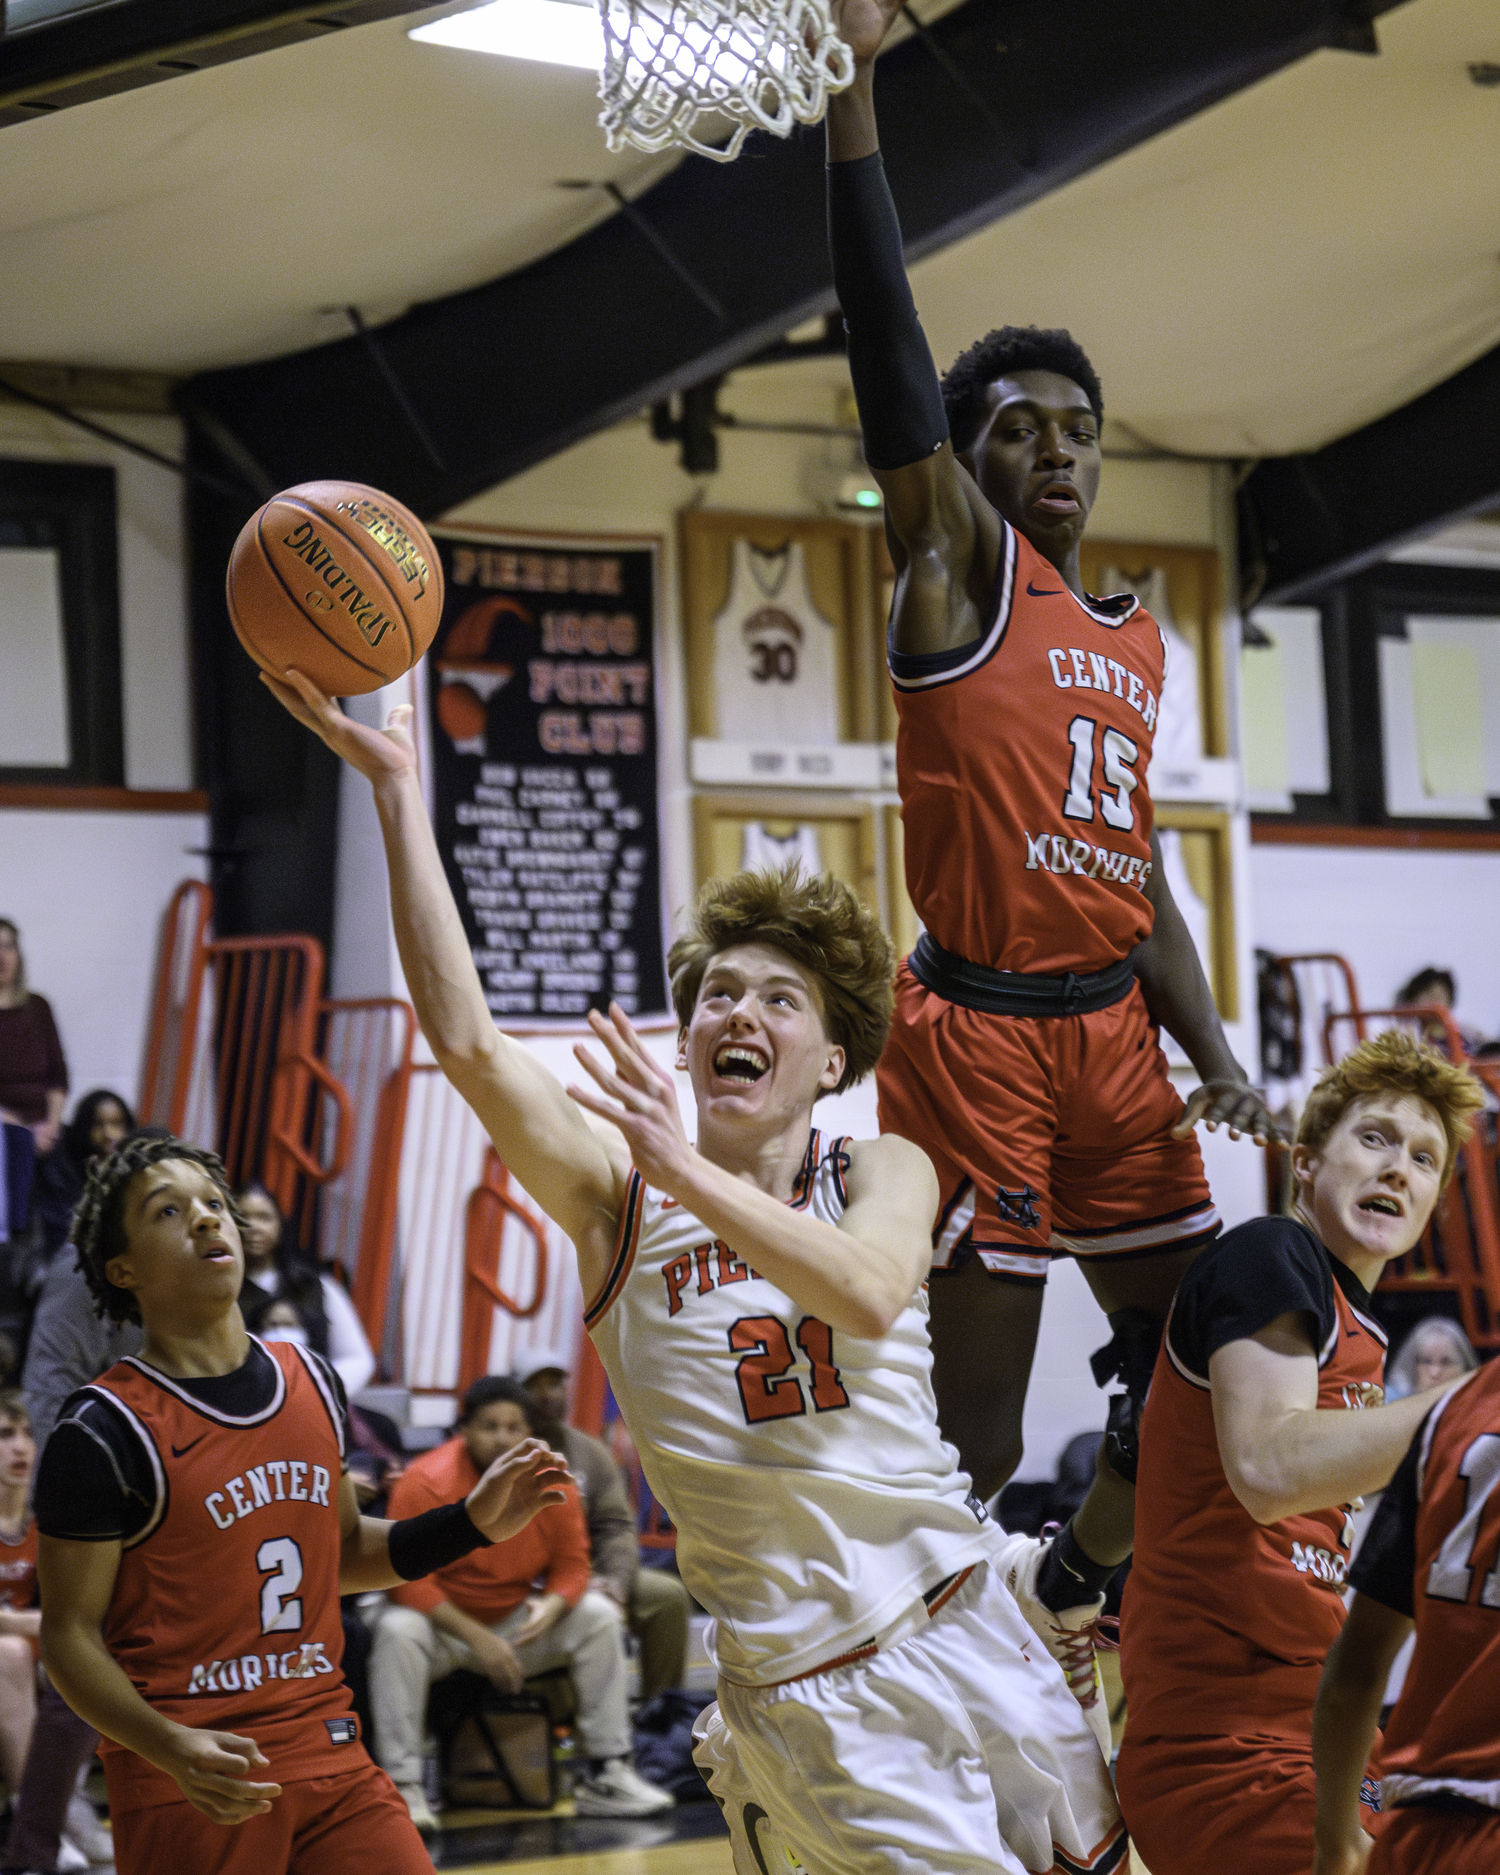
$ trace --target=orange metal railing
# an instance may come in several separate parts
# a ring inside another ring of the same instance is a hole
[[[163,1125],[181,1135],[194,1067],[195,1042],[203,994],[205,951],[212,911],[212,890],[202,881],[186,880],[177,888],[163,917],[159,942],[156,983],[148,1029],[137,1112],[141,1122]]]

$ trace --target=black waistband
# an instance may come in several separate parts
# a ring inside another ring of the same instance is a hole
[[[907,961],[915,977],[928,989],[952,1003],[986,1013],[1039,1017],[1053,1017],[1091,1013],[1113,1006],[1127,996],[1135,979],[1130,959],[1126,957],[1096,973],[1053,976],[994,970],[949,953],[924,931]]]
[[[1466,1815],[1481,1818],[1494,1818],[1497,1813],[1493,1807],[1450,1790],[1437,1789],[1427,1792],[1420,1792],[1399,1802],[1395,1807],[1401,1809],[1417,1808],[1452,1814]]]

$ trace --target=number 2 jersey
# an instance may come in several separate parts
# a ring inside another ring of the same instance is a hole
[[[1045,974],[1094,973],[1128,954],[1152,930],[1153,912],[1143,890],[1151,868],[1152,809],[1145,783],[1165,671],[1165,639],[1134,595],[1083,602],[1068,589],[1057,569],[1004,521],[992,612],[979,641],[931,656],[888,652],[898,711],[897,767],[903,819],[906,882],[915,910],[938,945],[991,969]]]
[[[1388,1808],[1456,1797],[1500,1811],[1500,1466],[1500,1362],[1493,1362],[1436,1403],[1379,1505],[1349,1578],[1359,1592],[1416,1621],[1415,1648],[1400,1697],[1386,1727],[1380,1750],[1383,1801]]]
[[[38,1521],[45,1535],[72,1540],[122,1540],[120,1566],[103,1630],[106,1646],[148,1705],[182,1725],[231,1731],[254,1738],[271,1765],[255,1779],[283,1783],[350,1770],[365,1762],[341,1666],[339,1489],[346,1441],[342,1401],[334,1373],[318,1356],[296,1345],[253,1340],[243,1368],[210,1381],[179,1382],[131,1356],[71,1397],[47,1446],[38,1478]],[[176,1782],[127,1749],[106,1740],[102,1745],[113,1798],[137,1807],[183,1800]]]
[[[885,1336],[873,1341],[835,1331],[800,1308],[683,1208],[632,1173],[612,1268],[584,1316],[653,1491],[677,1529],[677,1560],[685,1584],[714,1619],[713,1654],[725,1678],[744,1684],[775,1684],[855,1652],[943,1580],[990,1554],[997,1539],[936,1423],[925,1291],[918,1291]],[[834,1225],[845,1210],[846,1141],[836,1140],[824,1151],[815,1130],[792,1204]]]
[[[1121,1611],[1121,1664],[1131,1716],[1129,1740],[1309,1732],[1322,1663],[1340,1628],[1353,1522],[1345,1506],[1306,1512],[1263,1527],[1235,1497],[1224,1470],[1216,1436],[1209,1372],[1210,1357],[1231,1342],[1252,1338],[1283,1314],[1296,1311],[1306,1319],[1318,1354],[1318,1410],[1355,1409],[1381,1403],[1385,1340],[1362,1284],[1304,1226],[1288,1217],[1266,1217],[1235,1227],[1202,1252],[1179,1285],[1142,1419],[1137,1489],[1135,1553]]]

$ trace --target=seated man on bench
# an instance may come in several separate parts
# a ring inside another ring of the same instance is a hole
[[[673,1798],[639,1776],[633,1768],[626,1693],[626,1656],[621,1615],[609,1598],[591,1590],[588,1536],[576,1491],[566,1503],[545,1508],[520,1536],[475,1552],[425,1578],[393,1589],[376,1628],[368,1673],[379,1760],[400,1789],[418,1829],[429,1832],[437,1825],[422,1788],[422,1750],[428,1689],[434,1681],[462,1668],[483,1673],[501,1692],[518,1693],[526,1677],[565,1665],[574,1681],[581,1766],[573,1784],[578,1813],[633,1818],[672,1806]],[[523,1389],[513,1380],[491,1376],[476,1381],[465,1394],[456,1435],[410,1464],[390,1491],[389,1515],[408,1517],[453,1499],[452,1480],[478,1477],[493,1459],[531,1435],[530,1405]]]

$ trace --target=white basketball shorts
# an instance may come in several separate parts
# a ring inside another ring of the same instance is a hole
[[[1056,1666],[989,1565],[981,1563],[949,1604],[908,1639],[861,1662],[770,1688],[720,1682],[717,1701],[698,1720],[695,1758],[731,1827],[736,1875],[783,1875],[800,1865],[813,1875],[1106,1875],[1127,1868],[1128,1845],[1106,1766],[1087,1722]]]

